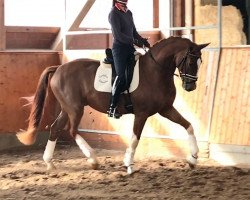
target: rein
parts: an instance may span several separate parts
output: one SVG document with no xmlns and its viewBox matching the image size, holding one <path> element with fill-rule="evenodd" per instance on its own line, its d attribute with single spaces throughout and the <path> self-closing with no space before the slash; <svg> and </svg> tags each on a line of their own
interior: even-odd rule
<svg viewBox="0 0 250 200">
<path fill-rule="evenodd" d="M 150 53 L 149 54 L 152 59 L 157 65 L 161 67 L 161 63 L 160 65 L 155 59 L 153 55 L 151 50 L 149 48 L 148 52 L 144 46 L 143 49 L 146 53 Z M 175 76 L 179 77 L 179 75 L 174 73 Z"/>
<path fill-rule="evenodd" d="M 187 62 L 186 63 L 188 56 L 199 58 L 200 58 L 200 57 L 194 54 L 190 53 L 190 50 L 188 50 L 185 55 L 176 67 L 178 68 L 179 72 L 180 75 L 178 75 L 174 73 L 175 76 L 180 77 L 183 79 L 185 78 L 189 80 L 187 83 L 190 83 L 195 82 L 199 79 L 197 78 L 199 77 L 191 75 L 186 73 L 185 68 L 186 70 Z M 151 50 L 149 48 L 148 52 L 145 47 L 146 46 L 143 46 L 143 50 L 147 53 L 149 53 L 149 54 L 152 59 L 157 65 L 161 67 L 161 64 L 157 62 L 153 55 Z M 180 66 L 183 65 L 184 67 L 184 73 L 180 71 Z"/>
<path fill-rule="evenodd" d="M 191 75 L 186 73 L 186 70 L 183 74 L 180 70 L 180 66 L 183 65 L 184 65 L 184 71 L 186 68 L 187 64 L 186 60 L 187 61 L 188 56 L 190 56 L 198 58 L 200 57 L 194 54 L 190 53 L 190 50 L 188 50 L 186 54 L 183 57 L 179 63 L 176 67 L 178 68 L 180 76 L 182 79 L 186 78 L 190 80 L 188 83 L 196 82 L 198 79 L 198 77 L 196 76 Z M 150 53 L 149 54 L 152 59 L 157 65 L 161 67 L 161 64 L 156 61 L 154 57 L 151 50 L 149 48 L 148 52 L 144 46 L 143 49 L 146 53 Z M 174 77 L 175 76 L 179 77 L 179 75 L 174 73 Z"/>
</svg>

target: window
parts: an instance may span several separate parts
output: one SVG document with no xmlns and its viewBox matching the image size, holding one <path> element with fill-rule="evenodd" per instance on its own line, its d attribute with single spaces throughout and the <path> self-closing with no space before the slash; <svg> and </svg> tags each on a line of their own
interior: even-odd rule
<svg viewBox="0 0 250 200">
<path fill-rule="evenodd" d="M 5 0 L 5 25 L 8 26 L 44 26 L 59 27 L 61 26 L 64 19 L 64 0 Z"/>
<path fill-rule="evenodd" d="M 81 28 L 99 28 L 110 29 L 110 26 L 108 20 L 108 15 L 112 6 L 112 0 L 96 0 L 92 7 L 80 25 Z M 153 0 L 143 0 L 143 7 L 142 4 L 142 0 L 132 0 L 128 2 L 128 8 L 132 11 L 134 20 L 134 22 L 138 30 L 147 29 L 152 29 L 153 25 Z M 85 1 L 81 0 L 77 0 L 71 1 L 73 0 L 67 0 L 67 10 L 66 8 L 67 16 L 67 23 L 71 23 L 78 14 L 86 2 L 86 0 Z"/>
<path fill-rule="evenodd" d="M 87 1 L 88 0 L 5 0 L 5 26 L 38 26 L 59 27 L 64 24 L 65 14 L 65 4 L 66 6 L 66 23 L 68 24 L 72 23 L 72 22 L 81 10 Z M 108 20 L 108 14 L 112 6 L 112 0 L 96 0 L 92 7 L 80 25 L 81 28 L 98 28 L 109 29 L 110 27 Z M 140 30 L 143 29 L 149 29 L 153 27 L 153 0 L 143 0 L 143 6 L 142 4 L 142 0 L 132 0 L 127 3 L 129 8 L 133 13 L 133 15 L 136 27 Z"/>
</svg>

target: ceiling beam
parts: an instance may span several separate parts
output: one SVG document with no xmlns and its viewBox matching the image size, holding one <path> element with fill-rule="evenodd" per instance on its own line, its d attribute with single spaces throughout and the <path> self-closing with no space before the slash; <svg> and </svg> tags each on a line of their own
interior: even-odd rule
<svg viewBox="0 0 250 200">
<path fill-rule="evenodd" d="M 63 49 L 63 32 L 61 28 L 57 35 L 55 39 L 50 48 L 55 51 L 62 51 Z"/>
<path fill-rule="evenodd" d="M 6 29 L 4 21 L 5 21 L 4 18 L 4 0 L 0 0 L 0 51 L 4 51 L 6 48 Z"/>
<path fill-rule="evenodd" d="M 79 13 L 77 17 L 75 19 L 73 23 L 69 26 L 70 28 L 64 33 L 63 34 L 63 29 L 62 27 L 58 34 L 56 38 L 51 46 L 51 49 L 54 50 L 58 51 L 63 50 L 63 39 L 65 39 L 67 38 L 63 35 L 68 31 L 74 31 L 78 30 L 81 23 L 91 8 L 95 2 L 97 0 L 87 0 L 87 1 L 82 9 Z M 68 44 L 71 41 L 67 41 Z"/>
<path fill-rule="evenodd" d="M 81 23 L 91 8 L 95 2 L 97 0 L 88 0 L 85 4 L 81 11 L 80 11 L 78 15 L 75 19 L 71 26 L 70 25 L 69 31 L 74 31 L 78 29 Z"/>
</svg>

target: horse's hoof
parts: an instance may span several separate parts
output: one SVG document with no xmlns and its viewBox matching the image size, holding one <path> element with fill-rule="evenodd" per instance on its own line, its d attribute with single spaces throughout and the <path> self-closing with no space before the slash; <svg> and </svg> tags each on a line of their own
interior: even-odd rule
<svg viewBox="0 0 250 200">
<path fill-rule="evenodd" d="M 135 172 L 132 166 L 128 166 L 127 169 L 127 174 L 130 175 L 134 173 Z"/>
<path fill-rule="evenodd" d="M 139 169 L 134 166 L 135 165 L 131 165 L 127 167 L 127 174 L 130 175 L 134 174 L 135 173 L 139 172 Z"/>
<path fill-rule="evenodd" d="M 57 169 L 56 168 L 54 164 L 52 163 L 47 163 L 47 170 L 49 171 Z"/>
<path fill-rule="evenodd" d="M 91 165 L 91 166 L 93 170 L 97 170 L 99 167 L 99 163 L 94 163 L 92 164 Z"/>
<path fill-rule="evenodd" d="M 197 163 L 197 159 L 191 156 L 192 157 L 187 158 L 187 163 L 188 163 L 190 168 L 193 169 L 196 167 Z"/>
<path fill-rule="evenodd" d="M 99 168 L 99 164 L 98 161 L 97 161 L 93 159 L 88 159 L 89 164 L 90 162 L 91 167 L 93 170 L 97 170 Z"/>
<path fill-rule="evenodd" d="M 193 169 L 197 166 L 193 164 L 191 164 L 193 163 L 188 162 L 190 169 Z"/>
</svg>

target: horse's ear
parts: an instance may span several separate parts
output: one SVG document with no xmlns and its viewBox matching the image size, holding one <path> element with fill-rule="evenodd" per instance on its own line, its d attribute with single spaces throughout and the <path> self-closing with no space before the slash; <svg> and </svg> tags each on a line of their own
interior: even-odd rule
<svg viewBox="0 0 250 200">
<path fill-rule="evenodd" d="M 198 45 L 198 49 L 200 50 L 204 48 L 210 44 L 211 43 L 204 43 L 206 44 L 202 44 Z"/>
</svg>

